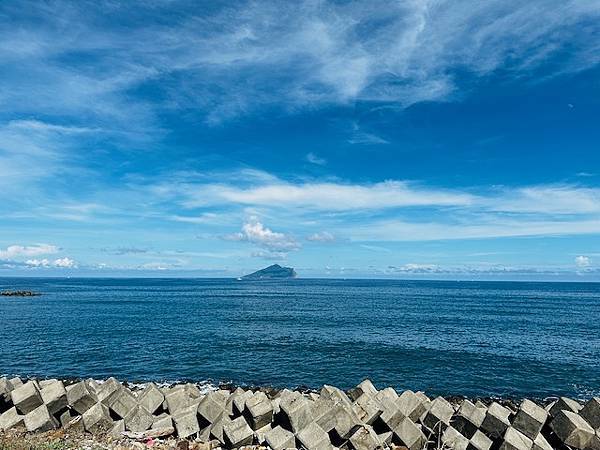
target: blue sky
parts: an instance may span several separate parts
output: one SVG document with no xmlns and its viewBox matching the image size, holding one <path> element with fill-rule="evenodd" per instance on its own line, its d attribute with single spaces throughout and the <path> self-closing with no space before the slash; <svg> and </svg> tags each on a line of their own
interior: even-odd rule
<svg viewBox="0 0 600 450">
<path fill-rule="evenodd" d="M 274 262 L 295 267 L 301 276 L 481 279 L 545 279 L 600 280 L 600 1 L 313 1 L 189 2 L 172 0 L 136 2 L 8 1 L 0 5 L 0 276 L 237 276 Z"/>
</svg>

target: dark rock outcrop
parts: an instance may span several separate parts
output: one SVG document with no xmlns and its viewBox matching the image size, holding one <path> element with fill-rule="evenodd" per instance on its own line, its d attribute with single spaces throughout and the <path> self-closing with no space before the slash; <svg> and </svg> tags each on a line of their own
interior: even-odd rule
<svg viewBox="0 0 600 450">
<path fill-rule="evenodd" d="M 283 267 L 277 264 L 275 264 L 263 269 L 262 269 L 250 274 L 243 276 L 242 279 L 247 280 L 277 279 L 286 279 L 295 278 L 297 275 L 294 269 L 289 267 Z"/>
</svg>

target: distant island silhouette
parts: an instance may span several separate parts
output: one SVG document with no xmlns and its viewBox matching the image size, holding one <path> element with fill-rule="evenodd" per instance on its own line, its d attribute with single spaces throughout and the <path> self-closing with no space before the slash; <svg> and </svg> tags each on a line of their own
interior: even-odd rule
<svg viewBox="0 0 600 450">
<path fill-rule="evenodd" d="M 289 267 L 283 267 L 278 264 L 274 264 L 272 265 L 247 275 L 243 276 L 242 279 L 247 280 L 272 279 L 287 279 L 294 278 L 298 275 L 293 268 Z"/>
</svg>

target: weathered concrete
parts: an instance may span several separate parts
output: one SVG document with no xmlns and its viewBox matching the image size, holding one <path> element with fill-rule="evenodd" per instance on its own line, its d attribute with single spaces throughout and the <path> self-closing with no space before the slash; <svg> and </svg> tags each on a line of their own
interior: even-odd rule
<svg viewBox="0 0 600 450">
<path fill-rule="evenodd" d="M 531 450 L 533 445 L 533 441 L 516 429 L 510 426 L 505 432 L 503 441 L 500 447 L 500 450 Z"/>
<path fill-rule="evenodd" d="M 207 394 L 204 398 L 202 398 L 199 402 L 197 410 L 201 417 L 205 419 L 208 424 L 212 424 L 224 414 L 226 410 L 226 404 L 227 398 L 223 394 L 218 391 Z"/>
<path fill-rule="evenodd" d="M 121 388 L 113 392 L 108 399 L 106 403 L 110 410 L 111 410 L 121 418 L 124 419 L 130 412 L 130 411 L 136 407 L 138 403 L 136 398 L 132 392 L 128 388 L 122 387 Z"/>
<path fill-rule="evenodd" d="M 86 410 L 86 412 L 82 415 L 83 425 L 86 431 L 95 432 L 105 430 L 110 430 L 113 426 L 113 422 L 111 419 L 108 407 L 102 403 L 98 402 Z"/>
<path fill-rule="evenodd" d="M 432 401 L 427 410 L 423 415 L 420 422 L 431 431 L 444 430 L 450 423 L 454 410 L 452 406 L 448 401 L 441 397 L 438 397 Z"/>
<path fill-rule="evenodd" d="M 280 426 L 275 427 L 265 433 L 265 441 L 271 449 L 276 450 L 281 450 L 295 447 L 295 437 L 293 433 L 285 429 Z"/>
<path fill-rule="evenodd" d="M 453 427 L 469 440 L 481 426 L 485 418 L 487 409 L 485 409 L 478 407 L 468 400 L 464 400 L 460 406 L 453 421 Z"/>
<path fill-rule="evenodd" d="M 427 438 L 419 426 L 410 419 L 406 418 L 400 421 L 392 431 L 394 435 L 402 445 L 406 446 L 410 450 L 418 450 L 422 449 L 427 441 Z"/>
<path fill-rule="evenodd" d="M 300 432 L 296 433 L 296 437 L 299 443 L 307 450 L 332 450 L 332 445 L 328 435 L 316 422 L 312 422 L 301 430 Z"/>
<path fill-rule="evenodd" d="M 7 410 L 0 415 L 0 430 L 7 430 L 12 428 L 25 427 L 24 420 L 25 416 L 20 414 L 14 405 L 13 407 Z"/>
<path fill-rule="evenodd" d="M 112 396 L 122 388 L 121 382 L 112 377 L 100 384 L 93 380 L 88 380 L 87 383 L 88 388 L 91 392 L 95 393 L 98 401 L 103 403 L 108 406 L 112 400 Z"/>
<path fill-rule="evenodd" d="M 139 404 L 152 414 L 154 414 L 162 404 L 164 401 L 164 395 L 157 387 L 154 383 L 149 383 L 144 389 L 138 396 L 138 400 Z"/>
<path fill-rule="evenodd" d="M 600 397 L 594 397 L 588 401 L 580 411 L 580 415 L 598 432 L 600 429 Z"/>
<path fill-rule="evenodd" d="M 223 426 L 223 433 L 225 441 L 230 447 L 235 448 L 252 444 L 254 435 L 252 430 L 247 423 L 244 417 L 240 416 Z"/>
<path fill-rule="evenodd" d="M 47 407 L 43 404 L 25 415 L 24 421 L 27 431 L 32 432 L 41 432 L 48 431 L 53 429 L 58 428 L 59 424 L 50 414 Z"/>
<path fill-rule="evenodd" d="M 160 429 L 169 428 L 173 427 L 173 421 L 171 417 L 171 416 L 166 413 L 163 413 L 158 416 L 153 416 L 153 422 L 151 426 L 152 429 Z"/>
<path fill-rule="evenodd" d="M 376 433 L 370 425 L 363 425 L 354 429 L 351 435 L 348 440 L 349 446 L 355 450 L 373 450 L 381 445 L 378 435 Z"/>
<path fill-rule="evenodd" d="M 479 430 L 470 438 L 469 443 L 468 450 L 489 450 L 494 442 L 491 439 Z"/>
<path fill-rule="evenodd" d="M 582 405 L 576 401 L 572 399 L 565 397 L 561 397 L 553 404 L 549 410 L 549 414 L 553 417 L 556 417 L 560 412 L 564 410 L 572 412 L 577 413 L 582 409 Z"/>
<path fill-rule="evenodd" d="M 297 433 L 312 422 L 314 417 L 311 410 L 311 405 L 309 404 L 309 400 L 301 396 L 290 396 L 290 400 L 286 399 L 282 399 L 280 405 L 281 412 L 285 415 L 291 427 L 291 431 Z"/>
<path fill-rule="evenodd" d="M 178 435 L 181 438 L 187 438 L 199 432 L 200 428 L 197 415 L 197 406 L 192 405 L 186 408 L 178 410 L 176 414 L 172 414 L 173 421 Z"/>
<path fill-rule="evenodd" d="M 511 412 L 506 408 L 495 402 L 493 402 L 488 409 L 485 417 L 481 425 L 481 429 L 489 436 L 493 439 L 498 439 L 502 437 L 511 424 L 509 420 Z"/>
<path fill-rule="evenodd" d="M 512 426 L 517 430 L 533 441 L 537 436 L 546 422 L 548 415 L 547 411 L 530 400 L 525 399 L 521 404 L 519 409 L 513 421 Z"/>
<path fill-rule="evenodd" d="M 273 407 L 271 402 L 263 392 L 257 392 L 250 398 L 246 400 L 245 409 L 247 413 L 246 415 L 250 420 L 250 424 L 253 430 L 257 430 L 271 423 L 273 419 Z"/>
<path fill-rule="evenodd" d="M 125 426 L 127 430 L 135 432 L 141 432 L 145 431 L 151 427 L 154 421 L 154 418 L 150 412 L 144 407 L 138 404 L 130 410 L 124 418 Z"/>
<path fill-rule="evenodd" d="M 67 407 L 67 395 L 66 390 L 62 381 L 54 380 L 48 380 L 48 382 L 43 385 L 40 392 L 41 398 L 51 414 L 56 414 Z"/>
<path fill-rule="evenodd" d="M 11 401 L 22 414 L 28 414 L 44 404 L 40 394 L 37 385 L 32 381 L 30 381 L 14 389 L 11 393 Z"/>
<path fill-rule="evenodd" d="M 581 416 L 571 411 L 561 410 L 552 421 L 550 425 L 553 431 L 563 443 L 571 447 L 582 450 L 586 448 L 592 441 L 595 436 L 595 431 Z"/>
<path fill-rule="evenodd" d="M 66 387 L 68 404 L 80 414 L 84 414 L 88 409 L 95 405 L 98 401 L 96 395 L 91 393 L 87 383 L 83 381 Z"/>
<path fill-rule="evenodd" d="M 441 441 L 445 447 L 455 450 L 467 450 L 469 444 L 469 440 L 462 434 L 458 430 L 451 426 L 448 426 L 444 431 L 441 437 Z"/>
</svg>

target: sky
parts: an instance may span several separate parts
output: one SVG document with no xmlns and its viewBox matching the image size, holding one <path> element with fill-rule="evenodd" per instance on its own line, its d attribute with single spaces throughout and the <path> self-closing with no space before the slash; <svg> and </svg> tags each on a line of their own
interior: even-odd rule
<svg viewBox="0 0 600 450">
<path fill-rule="evenodd" d="M 273 263 L 294 267 L 301 277 L 562 280 L 600 282 L 600 0 L 376 1 L 177 1 L 7 1 L 0 2 L 0 276 L 149 276 L 236 277 Z"/>
</svg>

